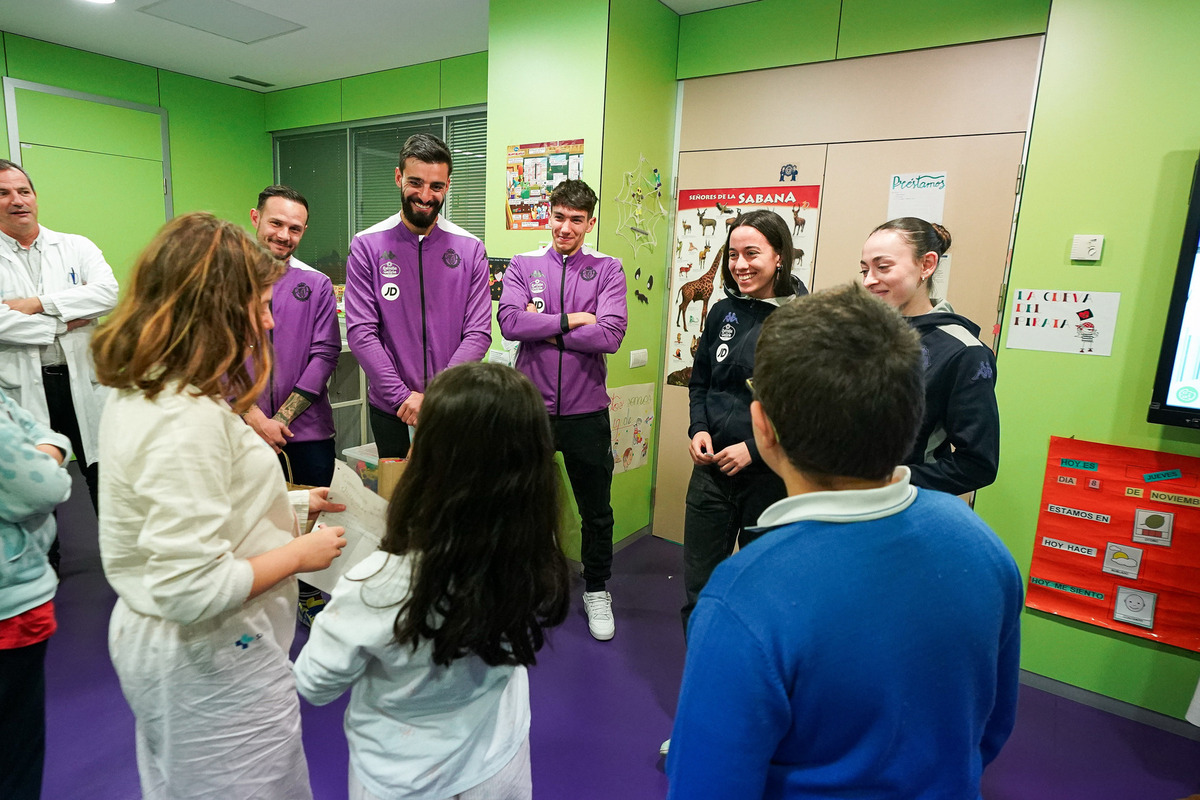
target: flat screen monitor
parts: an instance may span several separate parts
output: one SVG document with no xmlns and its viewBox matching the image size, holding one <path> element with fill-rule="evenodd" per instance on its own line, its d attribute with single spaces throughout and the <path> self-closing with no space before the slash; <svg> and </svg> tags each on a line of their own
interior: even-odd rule
<svg viewBox="0 0 1200 800">
<path fill-rule="evenodd" d="M 1200 160 L 1193 174 L 1188 211 L 1162 343 L 1147 420 L 1152 423 L 1200 428 Z"/>
</svg>

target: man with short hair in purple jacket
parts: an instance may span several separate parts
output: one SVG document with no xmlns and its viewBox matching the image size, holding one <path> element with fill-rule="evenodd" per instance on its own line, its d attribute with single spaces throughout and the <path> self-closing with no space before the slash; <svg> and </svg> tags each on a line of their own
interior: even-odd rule
<svg viewBox="0 0 1200 800">
<path fill-rule="evenodd" d="M 551 418 L 556 448 L 561 452 L 581 517 L 582 539 L 581 554 L 585 583 L 584 601 L 591 635 L 598 640 L 610 640 L 615 633 L 610 594 L 605 590 L 612 563 L 613 514 L 610 499 L 614 466 L 606 384 L 606 355 L 618 351 L 627 326 L 626 282 L 620 260 L 583 247 L 584 237 L 594 228 L 597 197 L 584 181 L 566 179 L 550 194 L 552 246 L 515 256 L 505 273 L 498 313 L 499 327 L 506 338 L 521 342 L 516 365 L 541 391 Z"/>
<path fill-rule="evenodd" d="M 342 345 L 331 278 L 296 259 L 293 255 L 307 227 L 308 202 L 296 189 L 275 184 L 264 189 L 250 215 L 258 240 L 278 259 L 288 264 L 287 270 L 273 288 L 271 310 L 276 324 L 271 333 L 274 355 L 270 381 L 257 402 L 242 417 L 278 454 L 286 475 L 297 484 L 328 486 L 332 481 L 336 451 L 334 441 L 335 429 L 327 384 L 337 364 Z M 301 581 L 298 617 L 307 627 L 325 603 L 318 589 Z"/>
<path fill-rule="evenodd" d="M 401 150 L 395 179 L 403 195 L 401 212 L 355 235 L 350 247 L 344 296 L 348 344 L 369 378 L 369 414 L 380 457 L 405 457 L 410 445 L 408 426 L 417 424 L 426 385 L 439 372 L 458 363 L 481 359 L 491 342 L 491 303 L 485 247 L 476 236 L 438 216 L 450 184 L 453 157 L 444 142 L 429 134 L 417 134 L 408 138 Z"/>
<path fill-rule="evenodd" d="M 294 482 L 326 487 L 332 479 L 335 454 L 333 414 L 326 386 L 337 362 L 341 347 L 335 296 L 330 278 L 293 257 L 308 223 L 308 205 L 303 195 L 290 187 L 275 185 L 260 192 L 258 206 L 249 212 L 260 242 L 289 267 L 274 286 L 271 307 L 276 326 L 271 333 L 274 355 L 270 381 L 257 403 L 242 416 L 276 452 L 288 454 Z"/>
</svg>

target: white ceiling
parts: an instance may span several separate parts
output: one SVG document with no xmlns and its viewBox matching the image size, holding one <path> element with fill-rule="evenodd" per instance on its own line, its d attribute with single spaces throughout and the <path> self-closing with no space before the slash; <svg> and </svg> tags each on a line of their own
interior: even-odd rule
<svg viewBox="0 0 1200 800">
<path fill-rule="evenodd" d="M 237 86 L 258 88 L 230 79 L 237 74 L 268 83 L 276 90 L 487 50 L 488 0 L 227 0 L 188 0 L 186 11 L 219 25 L 223 19 L 238 30 L 270 22 L 263 13 L 294 24 L 280 27 L 297 29 L 247 44 L 140 11 L 161 5 L 163 0 L 117 0 L 113 5 L 99 5 L 79 0 L 0 0 L 0 30 Z M 665 5 L 682 14 L 753 0 L 661 0 Z M 568 3 L 558 13 L 571 13 Z"/>
</svg>

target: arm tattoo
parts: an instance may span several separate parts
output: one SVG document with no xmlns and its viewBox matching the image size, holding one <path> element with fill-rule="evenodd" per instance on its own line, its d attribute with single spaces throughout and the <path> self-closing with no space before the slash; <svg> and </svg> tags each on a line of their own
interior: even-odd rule
<svg viewBox="0 0 1200 800">
<path fill-rule="evenodd" d="M 290 425 L 293 420 L 304 412 L 311 405 L 311 401 L 295 391 L 293 391 L 288 397 L 273 417 L 286 425 Z"/>
</svg>

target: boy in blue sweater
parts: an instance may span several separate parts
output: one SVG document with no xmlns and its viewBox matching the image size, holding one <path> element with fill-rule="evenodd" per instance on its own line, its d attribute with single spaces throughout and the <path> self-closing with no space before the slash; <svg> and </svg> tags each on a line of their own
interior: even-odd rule
<svg viewBox="0 0 1200 800">
<path fill-rule="evenodd" d="M 690 620 L 688 653 L 667 767 L 671 798 L 978 799 L 981 774 L 1011 733 L 1016 710 L 1022 578 L 1004 544 L 959 498 L 912 486 L 903 460 L 911 448 L 923 411 L 921 342 L 899 314 L 854 285 L 797 299 L 768 318 L 757 345 L 751 414 L 756 442 L 763 459 L 784 480 L 789 496 L 768 508 L 758 522 L 769 531 L 716 569 Z"/>
</svg>

